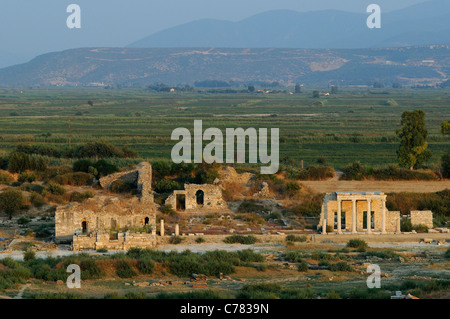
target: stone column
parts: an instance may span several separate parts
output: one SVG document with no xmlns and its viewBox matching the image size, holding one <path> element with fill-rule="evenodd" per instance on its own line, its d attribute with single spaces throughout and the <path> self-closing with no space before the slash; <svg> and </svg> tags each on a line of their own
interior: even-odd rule
<svg viewBox="0 0 450 319">
<path fill-rule="evenodd" d="M 382 228 L 381 230 L 382 234 L 386 234 L 386 201 L 384 198 L 382 201 Z"/>
<path fill-rule="evenodd" d="M 342 234 L 341 223 L 341 209 L 342 209 L 341 205 L 341 201 L 339 198 L 337 201 L 337 230 L 338 234 Z"/>
<path fill-rule="evenodd" d="M 175 236 L 179 236 L 179 226 L 177 223 L 175 226 Z"/>
<path fill-rule="evenodd" d="M 366 218 L 367 228 L 367 233 L 370 234 L 372 233 L 371 224 L 371 199 L 367 199 L 367 214 Z"/>
<path fill-rule="evenodd" d="M 161 220 L 160 223 L 161 223 L 160 228 L 161 226 L 160 230 L 160 234 L 163 238 L 165 234 L 164 231 L 164 220 Z"/>
<path fill-rule="evenodd" d="M 357 204 L 356 199 L 353 199 L 352 202 L 352 232 L 353 234 L 357 233 Z"/>
<path fill-rule="evenodd" d="M 397 220 L 396 230 L 396 234 L 400 234 L 401 232 L 401 217 L 399 213 Z"/>
<path fill-rule="evenodd" d="M 322 230 L 322 234 L 327 234 L 326 228 L 327 226 L 327 221 L 326 216 L 324 216 L 323 221 Z"/>
</svg>

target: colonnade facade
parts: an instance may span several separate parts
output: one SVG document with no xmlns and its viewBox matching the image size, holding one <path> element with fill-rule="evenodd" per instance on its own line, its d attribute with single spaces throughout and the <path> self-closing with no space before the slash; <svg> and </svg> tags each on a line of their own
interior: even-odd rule
<svg viewBox="0 0 450 319">
<path fill-rule="evenodd" d="M 355 234 L 359 232 L 364 232 L 368 234 L 375 233 L 386 234 L 386 217 L 387 213 L 386 204 L 386 195 L 381 192 L 335 192 L 325 196 L 322 208 L 321 221 L 322 233 L 327 234 L 327 226 L 332 226 L 333 231 L 339 234 L 346 233 L 351 233 Z"/>
</svg>

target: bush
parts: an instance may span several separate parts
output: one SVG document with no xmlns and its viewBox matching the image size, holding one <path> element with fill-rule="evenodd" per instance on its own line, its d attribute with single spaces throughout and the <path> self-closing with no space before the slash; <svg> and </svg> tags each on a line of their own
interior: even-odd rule
<svg viewBox="0 0 450 319">
<path fill-rule="evenodd" d="M 120 151 L 120 149 L 114 146 L 108 142 L 102 141 L 96 142 L 90 142 L 78 148 L 76 152 L 77 157 L 82 158 L 106 158 L 123 157 L 123 155 Z"/>
<path fill-rule="evenodd" d="M 332 259 L 332 255 L 330 254 L 319 251 L 313 251 L 311 255 L 311 259 L 316 260 L 320 260 L 327 261 Z"/>
<path fill-rule="evenodd" d="M 291 178 L 295 178 L 301 180 L 326 180 L 334 177 L 334 169 L 329 167 L 323 166 L 309 166 L 309 167 L 302 169 L 296 170 L 292 170 L 288 171 L 288 173 Z"/>
<path fill-rule="evenodd" d="M 64 187 L 63 187 L 58 184 L 50 182 L 47 186 L 47 190 L 51 193 L 55 195 L 64 195 L 66 191 Z"/>
<path fill-rule="evenodd" d="M 297 270 L 301 272 L 309 271 L 308 270 L 308 265 L 305 261 L 301 261 L 297 266 Z"/>
<path fill-rule="evenodd" d="M 0 170 L 0 184 L 8 184 L 12 182 L 13 180 L 12 176 L 7 172 L 2 170 Z"/>
<path fill-rule="evenodd" d="M 93 162 L 91 160 L 87 159 L 82 159 L 75 161 L 73 164 L 73 171 L 76 172 L 81 172 L 88 173 L 89 171 L 89 167 L 91 167 L 93 166 Z"/>
<path fill-rule="evenodd" d="M 166 205 L 162 205 L 159 210 L 164 214 L 171 216 L 176 215 L 176 211 L 174 210 L 170 204 L 164 204 Z"/>
<path fill-rule="evenodd" d="M 364 168 L 361 164 L 360 162 L 354 162 L 346 167 L 342 170 L 344 174 L 341 178 L 341 179 L 348 180 L 363 180 L 366 176 L 366 172 Z"/>
<path fill-rule="evenodd" d="M 205 239 L 203 237 L 200 237 L 196 238 L 195 242 L 200 244 L 201 243 L 205 242 Z"/>
<path fill-rule="evenodd" d="M 18 178 L 18 182 L 21 183 L 29 182 L 30 183 L 34 182 L 36 179 L 36 174 L 35 174 L 31 172 L 23 172 L 19 174 Z"/>
<path fill-rule="evenodd" d="M 93 259 L 89 258 L 82 258 L 79 263 L 81 271 L 81 277 L 83 280 L 90 279 L 96 279 L 101 278 L 102 274 L 102 272 L 100 268 Z"/>
<path fill-rule="evenodd" d="M 32 192 L 30 196 L 30 200 L 32 205 L 38 208 L 42 207 L 46 203 L 44 197 L 41 195 L 35 192 Z"/>
<path fill-rule="evenodd" d="M 296 182 L 287 182 L 285 186 L 286 193 L 290 196 L 293 196 L 298 193 L 301 189 L 300 185 Z"/>
<path fill-rule="evenodd" d="M 144 258 L 146 259 L 142 259 L 138 260 L 137 267 L 139 271 L 143 274 L 152 274 L 154 269 L 155 265 L 149 258 Z"/>
<path fill-rule="evenodd" d="M 239 206 L 237 210 L 238 213 L 257 213 L 266 210 L 266 207 L 263 205 L 254 200 L 249 200 L 251 201 L 243 201 Z"/>
<path fill-rule="evenodd" d="M 367 250 L 368 246 L 367 242 L 363 241 L 365 240 L 357 239 L 350 239 L 347 244 L 346 247 L 351 248 L 355 248 L 357 251 L 361 251 L 362 252 Z"/>
<path fill-rule="evenodd" d="M 257 238 L 253 236 L 249 235 L 249 236 L 236 235 L 232 235 L 225 238 L 224 242 L 228 244 L 232 244 L 236 243 L 249 245 L 257 242 Z"/>
<path fill-rule="evenodd" d="M 269 267 L 265 264 L 259 264 L 255 266 L 255 269 L 258 271 L 265 272 L 268 268 Z"/>
<path fill-rule="evenodd" d="M 169 240 L 169 243 L 172 244 L 180 244 L 184 239 L 182 237 L 173 235 Z"/>
<path fill-rule="evenodd" d="M 70 197 L 70 201 L 80 202 L 80 203 L 85 201 L 86 200 L 95 196 L 93 192 L 91 191 L 86 191 L 81 193 L 79 192 L 73 192 Z"/>
<path fill-rule="evenodd" d="M 77 172 L 73 173 L 68 173 L 61 175 L 56 176 L 52 181 L 61 185 L 83 186 L 87 185 L 91 185 L 94 177 L 93 175 L 88 173 L 82 172 Z"/>
<path fill-rule="evenodd" d="M 24 253 L 23 257 L 25 262 L 27 262 L 35 259 L 35 255 L 36 255 L 34 251 L 30 249 L 27 249 Z"/>
<path fill-rule="evenodd" d="M 400 227 L 402 232 L 411 232 L 413 229 L 413 227 L 410 219 L 406 218 L 402 218 Z"/>
<path fill-rule="evenodd" d="M 31 222 L 31 219 L 27 218 L 22 216 L 22 218 L 21 216 L 18 220 L 18 224 L 23 225 L 25 225 Z"/>
<path fill-rule="evenodd" d="M 301 262 L 303 257 L 304 257 L 302 253 L 299 251 L 289 251 L 283 255 L 283 260 L 291 262 Z"/>
<path fill-rule="evenodd" d="M 293 211 L 296 216 L 315 217 L 320 216 L 322 204 L 323 196 L 324 195 L 318 194 L 305 198 L 300 204 L 293 208 Z"/>
<path fill-rule="evenodd" d="M 337 262 L 339 263 L 331 264 L 329 268 L 332 271 L 342 271 L 349 272 L 353 271 L 352 267 L 346 262 Z"/>
<path fill-rule="evenodd" d="M 129 260 L 123 259 L 118 259 L 116 265 L 116 274 L 121 278 L 131 278 L 137 275 L 136 271 L 133 269 L 131 265 Z"/>
<path fill-rule="evenodd" d="M 448 249 L 447 250 L 444 255 L 444 258 L 449 259 L 450 259 L 450 248 Z"/>
<path fill-rule="evenodd" d="M 419 225 L 415 225 L 413 226 L 413 230 L 414 230 L 418 233 L 426 233 L 428 231 L 428 227 L 426 225 L 420 224 Z"/>
<path fill-rule="evenodd" d="M 304 236 L 287 235 L 285 239 L 288 243 L 288 241 L 291 242 L 305 242 L 307 239 L 307 237 L 303 235 Z"/>
<path fill-rule="evenodd" d="M 181 188 L 178 182 L 175 181 L 170 179 L 162 179 L 156 183 L 155 188 L 154 188 L 157 193 L 169 193 Z"/>
</svg>

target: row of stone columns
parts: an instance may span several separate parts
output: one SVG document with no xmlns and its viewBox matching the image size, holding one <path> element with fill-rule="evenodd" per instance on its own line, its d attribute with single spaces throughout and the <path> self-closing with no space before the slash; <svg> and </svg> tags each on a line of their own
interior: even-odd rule
<svg viewBox="0 0 450 319">
<path fill-rule="evenodd" d="M 352 224 L 351 233 L 357 233 L 357 200 L 352 198 Z M 341 222 L 342 208 L 342 200 L 338 198 L 337 203 L 337 233 L 342 235 L 342 226 Z M 366 218 L 367 229 L 367 233 L 370 234 L 372 233 L 371 221 L 372 201 L 371 199 L 366 200 L 367 204 L 367 214 Z M 386 202 L 383 198 L 382 203 L 382 222 L 381 229 L 382 227 L 381 233 L 384 234 L 386 233 Z M 323 233 L 326 234 L 327 217 L 326 219 L 324 215 L 323 224 Z"/>
</svg>

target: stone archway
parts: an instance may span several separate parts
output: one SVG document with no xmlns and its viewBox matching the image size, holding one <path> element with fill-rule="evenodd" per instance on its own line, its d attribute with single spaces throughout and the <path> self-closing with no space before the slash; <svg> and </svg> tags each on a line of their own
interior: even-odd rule
<svg viewBox="0 0 450 319">
<path fill-rule="evenodd" d="M 199 206 L 203 206 L 204 204 L 204 191 L 202 190 L 198 190 L 195 195 L 196 197 L 196 204 Z"/>
<path fill-rule="evenodd" d="M 149 225 L 149 217 L 145 217 L 144 221 L 144 225 L 146 226 Z"/>
</svg>

